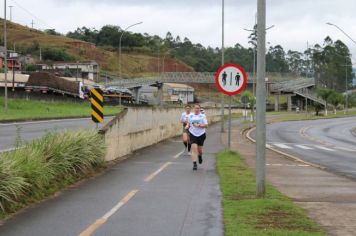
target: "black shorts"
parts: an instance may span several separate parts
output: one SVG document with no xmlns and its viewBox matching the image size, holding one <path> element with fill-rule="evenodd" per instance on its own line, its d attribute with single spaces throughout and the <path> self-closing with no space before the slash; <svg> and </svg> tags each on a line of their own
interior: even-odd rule
<svg viewBox="0 0 356 236">
<path fill-rule="evenodd" d="M 190 143 L 193 144 L 197 144 L 199 146 L 203 146 L 204 144 L 205 138 L 206 140 L 206 136 L 205 132 L 203 135 L 197 137 L 190 133 Z"/>
<path fill-rule="evenodd" d="M 188 133 L 189 136 L 189 132 L 187 128 L 186 130 L 186 125 L 188 124 L 184 123 L 183 122 L 183 127 L 182 132 L 184 133 Z"/>
</svg>

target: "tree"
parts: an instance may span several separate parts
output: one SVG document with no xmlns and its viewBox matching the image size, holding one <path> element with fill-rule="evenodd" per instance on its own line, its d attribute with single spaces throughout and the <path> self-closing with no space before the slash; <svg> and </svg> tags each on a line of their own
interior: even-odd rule
<svg viewBox="0 0 356 236">
<path fill-rule="evenodd" d="M 272 72 L 278 72 L 282 73 L 285 72 L 289 72 L 289 69 L 288 64 L 286 60 L 286 55 L 284 50 L 282 46 L 278 45 L 274 46 L 275 47 L 272 46 L 270 47 L 266 56 L 266 67 L 267 71 Z"/>
<path fill-rule="evenodd" d="M 332 91 L 329 95 L 327 99 L 329 103 L 333 105 L 334 109 L 334 114 L 336 114 L 336 110 L 338 105 L 344 103 L 344 99 L 343 95 L 334 91 Z"/>
<path fill-rule="evenodd" d="M 317 84 L 319 86 L 336 90 L 336 91 L 341 92 L 345 91 L 346 83 L 345 75 L 349 78 L 347 87 L 350 87 L 351 82 L 352 74 L 351 61 L 349 49 L 347 47 L 342 41 L 338 40 L 334 42 L 328 35 L 324 41 L 323 48 L 318 44 L 314 46 L 312 58 L 313 59 L 314 71 Z"/>
<path fill-rule="evenodd" d="M 325 115 L 327 115 L 327 107 L 330 100 L 329 98 L 334 92 L 334 91 L 330 89 L 325 88 L 323 89 L 318 89 L 317 92 L 317 96 L 321 98 L 326 102 L 325 107 Z"/>
<path fill-rule="evenodd" d="M 57 33 L 55 29 L 47 29 L 45 30 L 44 31 L 44 32 L 50 35 L 54 35 L 58 36 L 61 35 L 58 31 Z"/>
<path fill-rule="evenodd" d="M 247 97 L 248 99 L 251 111 L 251 120 L 253 121 L 255 119 L 254 115 L 254 111 L 256 103 L 256 97 L 254 96 L 253 95 L 250 91 L 244 91 L 241 96 L 242 97 Z"/>
<path fill-rule="evenodd" d="M 306 74 L 305 62 L 304 61 L 303 57 L 304 57 L 303 53 L 296 51 L 289 50 L 287 53 L 286 58 L 287 63 L 290 71 L 295 74 L 299 76 L 305 74 Z"/>
</svg>

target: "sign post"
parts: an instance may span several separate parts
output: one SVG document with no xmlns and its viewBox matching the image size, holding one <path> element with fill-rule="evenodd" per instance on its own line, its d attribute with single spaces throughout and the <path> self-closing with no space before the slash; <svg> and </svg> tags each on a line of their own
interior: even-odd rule
<svg viewBox="0 0 356 236">
<path fill-rule="evenodd" d="M 96 124 L 104 122 L 104 118 L 103 114 L 104 110 L 103 105 L 104 101 L 103 92 L 101 89 L 97 88 L 93 88 L 92 90 L 91 88 L 91 109 L 92 109 L 91 113 L 92 121 L 96 123 Z"/>
<path fill-rule="evenodd" d="M 245 88 L 247 84 L 247 75 L 245 71 L 241 66 L 234 64 L 225 64 L 217 71 L 215 79 L 217 88 L 224 94 L 229 95 L 229 105 L 228 138 L 228 148 L 231 149 L 231 110 L 232 96 L 241 93 Z"/>
</svg>

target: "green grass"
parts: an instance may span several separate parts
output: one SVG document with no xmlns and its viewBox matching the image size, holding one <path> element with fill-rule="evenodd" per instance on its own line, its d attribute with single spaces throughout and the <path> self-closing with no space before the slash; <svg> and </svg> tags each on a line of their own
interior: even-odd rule
<svg viewBox="0 0 356 236">
<path fill-rule="evenodd" d="M 62 102 L 40 101 L 20 99 L 9 99 L 8 104 L 8 110 L 6 113 L 4 110 L 4 97 L 0 97 L 0 121 L 23 120 L 49 119 L 54 118 L 63 118 L 86 117 L 90 117 L 91 108 L 89 103 L 81 102 L 76 103 L 72 102 Z M 112 106 L 104 106 L 104 115 L 114 115 L 120 112 L 121 110 L 120 108 Z"/>
<path fill-rule="evenodd" d="M 224 222 L 226 236 L 250 236 L 254 235 L 259 236 L 267 235 L 276 236 L 307 236 L 326 235 L 320 227 L 306 216 L 304 210 L 294 204 L 289 198 L 282 194 L 271 185 L 267 185 L 267 195 L 263 198 L 256 198 L 255 193 L 255 173 L 246 166 L 237 153 L 225 151 L 218 154 L 217 164 L 219 173 L 221 178 L 221 187 L 223 194 Z"/>
<path fill-rule="evenodd" d="M 316 115 L 310 113 L 306 113 L 286 112 L 269 112 L 268 115 L 276 115 L 280 114 L 281 116 L 272 118 L 273 121 L 295 121 L 310 120 L 325 119 L 340 118 L 347 117 L 356 116 L 356 110 L 352 110 L 345 114 L 344 115 L 344 111 L 338 111 L 335 115 L 333 111 L 328 111 L 328 115 L 327 116 L 323 115 L 316 116 Z"/>
<path fill-rule="evenodd" d="M 106 148 L 103 137 L 94 130 L 88 131 L 83 130 L 75 132 L 49 133 L 43 137 L 23 146 L 19 142 L 20 148 L 10 152 L 0 154 L 0 219 L 4 219 L 18 210 L 25 207 L 30 204 L 46 198 L 62 188 L 74 183 L 87 176 L 91 176 L 95 170 L 104 166 L 104 159 Z"/>
</svg>

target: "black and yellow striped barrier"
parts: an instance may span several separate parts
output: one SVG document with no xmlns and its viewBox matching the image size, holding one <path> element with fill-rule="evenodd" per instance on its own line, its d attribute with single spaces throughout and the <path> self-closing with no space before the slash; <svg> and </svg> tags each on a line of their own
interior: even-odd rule
<svg viewBox="0 0 356 236">
<path fill-rule="evenodd" d="M 93 122 L 98 123 L 102 123 L 104 120 L 104 115 L 103 117 L 104 110 L 103 105 L 104 101 L 103 92 L 101 89 L 97 88 L 93 88 L 92 90 L 91 88 L 91 109 L 92 107 L 91 115 Z"/>
</svg>

